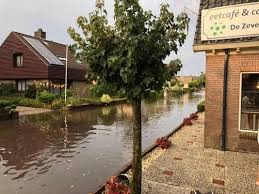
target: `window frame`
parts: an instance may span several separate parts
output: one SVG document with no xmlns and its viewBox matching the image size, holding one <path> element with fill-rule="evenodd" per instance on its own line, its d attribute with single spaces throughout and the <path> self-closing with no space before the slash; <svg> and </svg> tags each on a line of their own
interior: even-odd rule
<svg viewBox="0 0 259 194">
<path fill-rule="evenodd" d="M 242 88 L 243 90 L 242 86 L 243 74 L 258 74 L 259 76 L 259 72 L 240 72 L 240 76 L 239 91 L 239 112 L 238 116 L 239 114 L 238 119 L 238 128 L 239 132 L 254 133 L 258 134 L 258 131 L 250 130 L 242 130 L 241 127 L 241 120 L 242 104 L 241 100 L 242 96 Z"/>
<path fill-rule="evenodd" d="M 27 88 L 27 84 L 26 79 L 18 79 L 20 80 L 16 80 L 16 88 L 17 92 L 21 93 L 26 92 Z M 20 90 L 18 89 L 19 87 L 18 88 L 19 83 L 19 82 L 24 83 L 24 91 L 22 90 L 18 91 Z M 22 85 L 21 83 L 21 88 L 23 88 Z"/>
<path fill-rule="evenodd" d="M 24 65 L 23 60 L 24 62 L 23 58 L 23 54 L 21 53 L 14 53 L 13 56 L 13 66 L 16 68 L 22 68 Z M 21 60 L 20 59 L 20 64 L 18 67 L 17 62 L 18 60 L 17 59 L 19 56 Z"/>
</svg>

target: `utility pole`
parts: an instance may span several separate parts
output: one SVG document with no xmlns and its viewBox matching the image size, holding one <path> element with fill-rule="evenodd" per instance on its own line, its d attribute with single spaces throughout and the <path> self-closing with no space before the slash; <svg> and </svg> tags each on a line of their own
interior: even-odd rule
<svg viewBox="0 0 259 194">
<path fill-rule="evenodd" d="M 66 44 L 66 56 L 65 71 L 65 105 L 67 105 L 67 84 L 68 70 L 67 71 L 68 67 L 68 47 Z"/>
</svg>

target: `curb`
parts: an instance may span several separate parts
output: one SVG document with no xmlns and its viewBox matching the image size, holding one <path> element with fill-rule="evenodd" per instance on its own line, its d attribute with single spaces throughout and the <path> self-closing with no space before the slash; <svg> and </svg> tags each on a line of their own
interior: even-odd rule
<svg viewBox="0 0 259 194">
<path fill-rule="evenodd" d="M 116 173 L 115 172 L 113 176 L 118 176 L 118 175 L 126 173 L 127 171 L 131 169 L 132 165 L 132 162 L 129 162 Z M 147 154 L 151 152 L 158 147 L 154 142 L 153 144 L 142 153 L 142 158 L 144 158 Z M 183 122 L 179 125 L 173 130 L 165 136 L 164 137 L 168 138 L 178 131 L 184 126 L 184 122 Z M 92 194 L 102 194 L 102 193 L 105 189 L 105 182 L 103 185 L 99 186 L 97 190 L 96 191 L 91 193 Z M 195 113 L 199 113 L 199 111 L 195 111 L 197 112 L 193 112 Z"/>
</svg>

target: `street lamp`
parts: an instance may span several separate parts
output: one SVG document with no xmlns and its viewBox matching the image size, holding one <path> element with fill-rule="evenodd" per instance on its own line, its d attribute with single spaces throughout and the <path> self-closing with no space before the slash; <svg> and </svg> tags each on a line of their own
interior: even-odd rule
<svg viewBox="0 0 259 194">
<path fill-rule="evenodd" d="M 65 105 L 67 105 L 67 85 L 68 71 L 67 72 L 68 68 L 68 45 L 66 45 L 66 56 L 65 71 Z"/>
</svg>

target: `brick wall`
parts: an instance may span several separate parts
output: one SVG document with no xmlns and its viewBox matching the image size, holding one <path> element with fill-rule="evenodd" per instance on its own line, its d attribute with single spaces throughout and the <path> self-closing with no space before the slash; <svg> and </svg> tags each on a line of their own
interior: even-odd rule
<svg viewBox="0 0 259 194">
<path fill-rule="evenodd" d="M 231 53 L 229 60 L 228 94 L 227 99 L 227 140 L 226 144 L 227 146 L 227 150 L 236 151 L 255 152 L 259 152 L 259 145 L 257 140 L 248 139 L 240 137 L 241 133 L 239 130 L 239 114 L 240 72 L 259 72 L 259 53 L 249 54 L 235 53 Z M 207 63 L 206 70 L 206 111 L 205 115 L 206 119 L 205 124 L 205 147 L 208 147 L 217 149 L 221 149 L 222 114 L 223 92 L 224 62 L 225 57 L 223 53 L 215 54 L 216 55 L 211 54 L 207 55 L 206 59 Z"/>
</svg>

